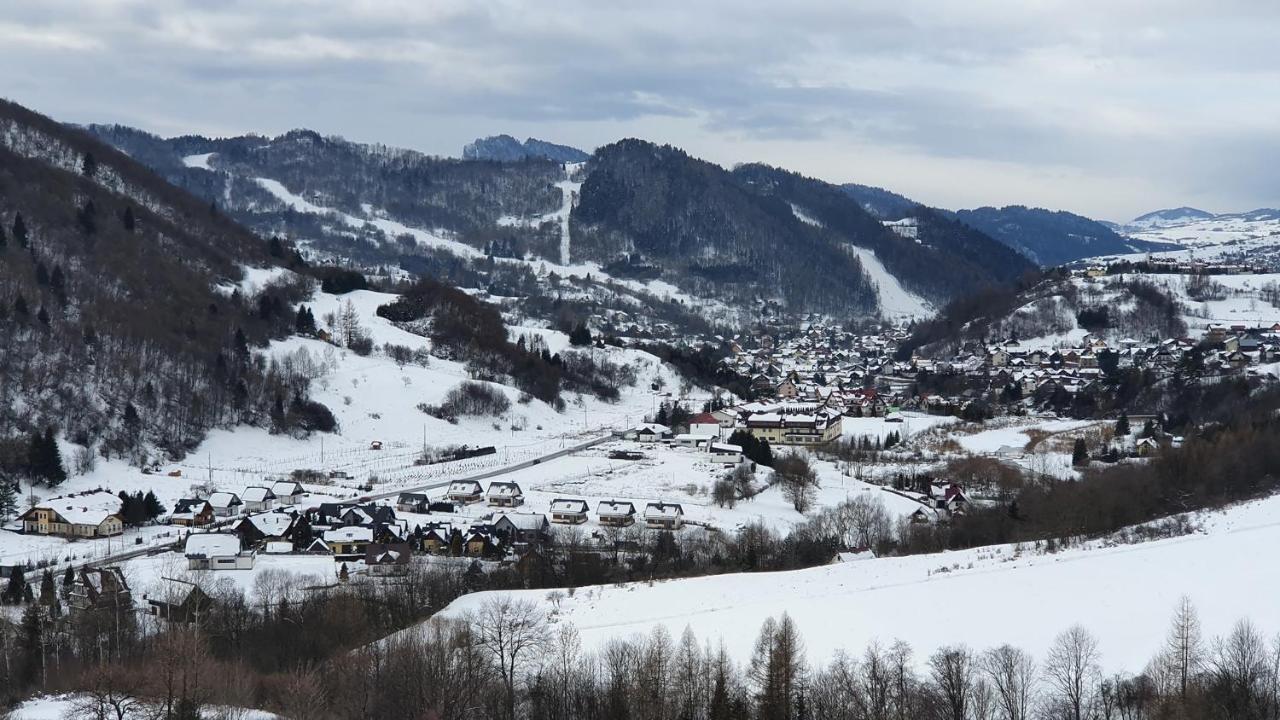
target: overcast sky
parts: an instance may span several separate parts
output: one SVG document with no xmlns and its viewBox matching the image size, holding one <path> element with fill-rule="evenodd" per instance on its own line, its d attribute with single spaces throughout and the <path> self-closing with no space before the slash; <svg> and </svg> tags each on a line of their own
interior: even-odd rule
<svg viewBox="0 0 1280 720">
<path fill-rule="evenodd" d="M 484 2 L 480 0 L 38 0 L 10 0 L 0 18 L 0 93 L 57 119 L 74 122 L 120 122 L 163 134 L 277 133 L 296 127 L 453 156 L 474 137 L 505 132 L 591 148 L 629 135 L 672 144 L 724 165 L 760 160 L 832 181 L 880 185 L 942 208 L 1015 203 L 1061 208 L 1119 221 L 1158 207 L 1188 204 L 1219 212 L 1280 205 L 1280 3 L 1273 1 L 955 0 L 708 2 L 696 0 Z"/>
</svg>

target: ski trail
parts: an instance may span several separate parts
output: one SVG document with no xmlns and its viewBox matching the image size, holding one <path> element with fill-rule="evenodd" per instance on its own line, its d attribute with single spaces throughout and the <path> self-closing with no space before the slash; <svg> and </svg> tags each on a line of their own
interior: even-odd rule
<svg viewBox="0 0 1280 720">
<path fill-rule="evenodd" d="M 556 214 L 560 223 L 561 232 L 560 253 L 560 264 L 565 265 L 570 264 L 570 252 L 571 244 L 569 222 L 575 194 L 579 191 L 582 182 L 573 182 L 572 177 L 575 172 L 583 163 L 564 163 L 565 178 L 555 184 L 562 191 L 562 206 Z"/>
</svg>

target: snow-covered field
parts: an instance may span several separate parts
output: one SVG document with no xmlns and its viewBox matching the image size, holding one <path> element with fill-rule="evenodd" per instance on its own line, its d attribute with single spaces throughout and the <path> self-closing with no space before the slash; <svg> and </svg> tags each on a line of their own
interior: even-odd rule
<svg viewBox="0 0 1280 720">
<path fill-rule="evenodd" d="M 1280 567 L 1258 552 L 1280 541 L 1279 495 L 1202 517 L 1204 533 L 1132 545 L 1094 546 L 1045 555 L 1004 545 L 959 552 L 844 563 L 791 572 L 730 575 L 660 582 L 579 588 L 573 595 L 557 597 L 558 609 L 554 609 L 546 591 L 518 591 L 513 594 L 543 605 L 556 622 L 574 624 L 587 647 L 599 647 L 611 637 L 645 634 L 663 624 L 675 635 L 690 626 L 702 641 L 722 642 L 739 662 L 749 659 L 757 630 L 766 618 L 788 613 L 796 622 L 813 660 L 827 660 L 840 648 L 856 653 L 872 642 L 908 641 L 921 659 L 940 646 L 963 643 L 979 649 L 1008 642 L 1043 657 L 1055 635 L 1074 623 L 1082 624 L 1100 638 L 1103 665 L 1110 669 L 1138 670 L 1160 646 L 1177 598 L 1187 594 L 1200 610 L 1206 636 L 1224 634 L 1237 619 L 1249 617 L 1265 632 L 1280 631 Z M 491 593 L 463 596 L 447 608 L 445 616 L 457 616 L 481 606 Z"/>
<path fill-rule="evenodd" d="M 80 714 L 76 704 L 76 696 L 68 694 L 44 696 L 27 700 L 11 710 L 7 717 L 11 720 L 68 720 L 80 717 L 90 717 Z M 233 716 L 245 720 L 278 720 L 280 716 L 260 710 L 235 708 Z M 209 708 L 207 714 L 211 717 L 225 708 Z"/>
</svg>

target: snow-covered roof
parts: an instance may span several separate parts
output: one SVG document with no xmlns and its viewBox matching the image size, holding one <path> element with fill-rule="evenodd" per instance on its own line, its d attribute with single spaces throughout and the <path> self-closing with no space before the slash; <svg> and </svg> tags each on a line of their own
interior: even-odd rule
<svg viewBox="0 0 1280 720">
<path fill-rule="evenodd" d="M 224 533 L 189 534 L 184 547 L 184 552 L 187 557 L 207 558 L 220 557 L 228 557 L 238 555 L 240 551 L 240 541 L 238 537 L 232 534 Z"/>
<path fill-rule="evenodd" d="M 215 492 L 210 495 L 208 499 L 209 503 L 215 508 L 226 508 L 241 504 L 240 498 L 234 493 L 226 492 Z"/>
<path fill-rule="evenodd" d="M 270 512 L 247 517 L 243 522 L 249 522 L 264 535 L 270 537 L 280 536 L 287 532 L 293 522 L 293 517 L 285 513 Z"/>
<path fill-rule="evenodd" d="M 742 453 L 743 449 L 742 446 L 728 443 L 711 443 L 710 448 L 711 452 L 732 453 Z"/>
<path fill-rule="evenodd" d="M 304 494 L 305 490 L 301 484 L 294 481 L 282 480 L 274 483 L 271 487 L 272 492 L 278 497 L 291 495 Z"/>
<path fill-rule="evenodd" d="M 626 501 L 600 501 L 597 507 L 597 514 L 601 516 L 625 516 L 634 514 L 635 510 L 633 503 Z"/>
<path fill-rule="evenodd" d="M 645 518 L 672 518 L 683 515 L 683 510 L 681 505 L 673 503 L 647 503 L 644 513 Z"/>
<path fill-rule="evenodd" d="M 76 495 L 51 499 L 36 506 L 36 508 L 44 508 L 53 510 L 70 524 L 99 525 L 110 516 L 119 513 L 122 503 L 119 497 L 103 490 Z"/>
<path fill-rule="evenodd" d="M 331 529 L 324 532 L 323 538 L 326 543 L 340 543 L 347 542 L 372 541 L 372 528 L 360 526 L 347 526 L 343 527 Z"/>
<path fill-rule="evenodd" d="M 478 493 L 481 489 L 480 483 L 473 480 L 465 480 L 463 481 L 455 481 L 450 484 L 447 491 L 448 494 L 460 493 L 465 494 Z"/>
<path fill-rule="evenodd" d="M 585 500 L 577 499 L 562 499 L 554 499 L 550 504 L 550 511 L 554 513 L 584 513 L 588 511 L 588 505 Z"/>
<path fill-rule="evenodd" d="M 498 522 L 504 519 L 516 528 L 520 530 L 537 530 L 543 528 L 547 523 L 546 517 L 539 513 L 506 513 L 499 517 Z"/>
<path fill-rule="evenodd" d="M 519 497 L 523 495 L 521 489 L 517 483 L 500 481 L 491 483 L 488 490 L 489 497 Z"/>
<path fill-rule="evenodd" d="M 242 501 L 259 503 L 274 499 L 276 497 L 272 490 L 268 488 L 259 486 L 246 487 L 241 495 Z"/>
</svg>

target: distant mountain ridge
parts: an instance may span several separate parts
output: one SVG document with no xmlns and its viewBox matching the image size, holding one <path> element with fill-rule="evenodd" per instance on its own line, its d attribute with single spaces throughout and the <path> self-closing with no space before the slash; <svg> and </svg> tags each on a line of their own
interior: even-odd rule
<svg viewBox="0 0 1280 720">
<path fill-rule="evenodd" d="M 552 143 L 534 138 L 528 138 L 522 143 L 511 135 L 501 134 L 475 140 L 464 147 L 462 157 L 468 160 L 487 160 L 507 162 L 536 158 L 548 159 L 561 163 L 585 162 L 590 155 L 582 150 L 569 146 Z"/>
<path fill-rule="evenodd" d="M 1126 237 L 1117 231 L 1117 227 L 1066 211 L 1012 205 L 999 208 L 984 207 L 954 211 L 938 211 L 994 238 L 1042 267 L 1051 267 L 1095 256 L 1120 254 L 1164 248 L 1159 244 Z M 907 197 L 882 188 L 856 184 L 843 184 L 841 189 L 882 220 L 893 221 L 919 214 L 922 205 Z"/>
<path fill-rule="evenodd" d="M 1163 209 L 1147 213 L 1135 218 L 1125 225 L 1129 229 L 1150 229 L 1174 226 L 1191 222 L 1214 219 L 1215 214 L 1195 208 L 1183 206 L 1178 208 Z"/>
</svg>

